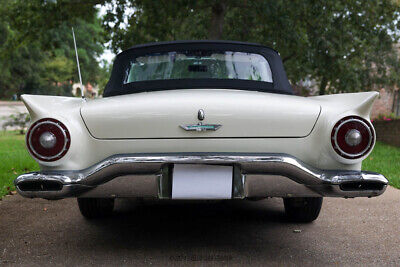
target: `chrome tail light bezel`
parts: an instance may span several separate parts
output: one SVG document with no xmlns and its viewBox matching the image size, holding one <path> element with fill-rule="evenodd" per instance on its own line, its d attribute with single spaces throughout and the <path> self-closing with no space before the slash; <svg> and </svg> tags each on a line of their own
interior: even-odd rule
<svg viewBox="0 0 400 267">
<path fill-rule="evenodd" d="M 358 116 L 348 116 L 339 120 L 334 126 L 331 133 L 331 141 L 332 147 L 337 154 L 344 158 L 349 159 L 357 159 L 361 158 L 369 153 L 372 149 L 375 143 L 375 132 L 373 128 L 372 124 L 363 118 Z M 357 123 L 360 127 L 364 127 L 363 131 L 364 129 L 368 134 L 367 143 L 364 148 L 360 151 L 356 153 L 351 153 L 347 151 L 342 147 L 341 147 L 337 137 L 342 138 L 346 138 L 342 136 L 338 136 L 340 129 L 348 123 Z M 365 138 L 365 136 L 362 137 Z"/>
<path fill-rule="evenodd" d="M 70 134 L 66 126 L 61 122 L 55 119 L 51 118 L 44 118 L 37 121 L 31 125 L 27 133 L 26 137 L 26 141 L 27 147 L 32 156 L 42 161 L 49 162 L 56 161 L 60 159 L 65 156 L 69 149 L 70 148 L 71 140 Z M 39 152 L 37 147 L 35 148 L 36 144 L 32 141 L 34 135 L 37 130 L 46 125 L 50 125 L 58 131 L 58 135 L 62 137 L 62 140 L 57 140 L 58 142 L 62 142 L 62 146 L 54 153 L 50 155 L 44 155 Z M 40 149 L 49 149 L 42 146 Z M 55 134 L 50 130 L 45 132 L 49 132 Z"/>
</svg>

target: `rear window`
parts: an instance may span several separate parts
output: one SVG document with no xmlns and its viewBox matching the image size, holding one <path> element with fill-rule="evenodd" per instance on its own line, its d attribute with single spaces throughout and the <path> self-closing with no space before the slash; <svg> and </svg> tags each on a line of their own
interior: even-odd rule
<svg viewBox="0 0 400 267">
<path fill-rule="evenodd" d="M 181 51 L 157 53 L 142 55 L 133 58 L 125 71 L 125 75 L 124 84 L 143 81 L 167 80 L 178 79 L 223 79 L 261 81 L 271 83 L 273 82 L 270 65 L 265 57 L 259 54 L 242 52 L 224 51 L 214 51 L 200 50 L 198 51 Z"/>
</svg>

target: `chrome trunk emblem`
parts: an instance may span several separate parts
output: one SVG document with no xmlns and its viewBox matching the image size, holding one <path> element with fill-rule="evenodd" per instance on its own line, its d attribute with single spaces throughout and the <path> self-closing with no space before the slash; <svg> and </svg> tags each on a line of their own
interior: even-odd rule
<svg viewBox="0 0 400 267">
<path fill-rule="evenodd" d="M 198 120 L 200 120 L 200 122 L 196 124 L 180 125 L 181 128 L 187 131 L 196 131 L 200 132 L 205 131 L 215 131 L 219 129 L 222 125 L 218 124 L 203 124 L 201 121 L 205 119 L 205 113 L 203 109 L 199 109 L 198 112 Z"/>
<path fill-rule="evenodd" d="M 202 124 L 200 121 L 198 124 L 180 125 L 180 127 L 187 131 L 200 131 L 198 132 L 207 131 L 215 131 L 219 129 L 222 125 L 216 124 Z"/>
</svg>

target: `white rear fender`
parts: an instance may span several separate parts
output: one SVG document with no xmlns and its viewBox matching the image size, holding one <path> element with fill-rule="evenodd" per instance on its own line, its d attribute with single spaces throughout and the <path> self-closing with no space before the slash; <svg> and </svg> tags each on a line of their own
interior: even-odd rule
<svg viewBox="0 0 400 267">
<path fill-rule="evenodd" d="M 333 159 L 345 164 L 357 164 L 361 169 L 361 161 L 365 159 L 369 155 L 372 150 L 361 158 L 355 159 L 347 159 L 340 156 L 336 153 L 331 144 L 331 136 L 332 130 L 336 123 L 343 118 L 349 116 L 358 116 L 369 122 L 370 120 L 370 114 L 373 104 L 379 93 L 374 91 L 372 92 L 353 93 L 329 95 L 311 97 L 309 98 L 316 101 L 321 105 L 322 109 L 320 117 L 313 132 L 313 138 L 320 144 L 324 144 L 321 151 L 318 165 L 323 166 L 327 166 Z M 374 143 L 376 138 L 374 132 Z"/>
<path fill-rule="evenodd" d="M 56 119 L 64 124 L 70 133 L 71 143 L 70 147 L 65 156 L 58 160 L 51 162 L 46 162 L 39 160 L 35 157 L 39 164 L 42 169 L 51 169 L 60 166 L 68 166 L 68 168 L 79 169 L 81 168 L 82 158 L 89 157 L 90 151 L 89 147 L 92 139 L 88 133 L 80 115 L 80 108 L 86 102 L 80 98 L 72 97 L 49 96 L 35 95 L 22 95 L 21 98 L 30 113 L 31 119 L 31 124 L 41 119 L 48 118 Z"/>
</svg>

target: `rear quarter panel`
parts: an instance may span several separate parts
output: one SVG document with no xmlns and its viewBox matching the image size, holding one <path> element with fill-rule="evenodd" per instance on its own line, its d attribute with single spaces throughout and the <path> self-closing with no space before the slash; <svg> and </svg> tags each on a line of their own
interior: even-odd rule
<svg viewBox="0 0 400 267">
<path fill-rule="evenodd" d="M 34 121 L 47 117 L 58 119 L 66 125 L 71 135 L 71 147 L 65 157 L 55 162 L 48 163 L 38 161 L 42 170 L 77 170 L 84 169 L 108 157 L 116 154 L 139 153 L 168 153 L 191 152 L 223 152 L 272 153 L 286 153 L 294 156 L 314 167 L 322 169 L 360 170 L 362 159 L 352 160 L 347 160 L 337 156 L 330 144 L 330 134 L 333 126 L 340 118 L 350 115 L 357 115 L 369 120 L 369 114 L 372 104 L 378 93 L 374 92 L 347 94 L 308 98 L 298 97 L 300 102 L 304 98 L 306 104 L 312 101 L 321 106 L 321 113 L 311 133 L 305 137 L 265 138 L 209 138 L 205 139 L 199 138 L 184 139 L 180 138 L 164 139 L 125 139 L 103 140 L 92 137 L 81 117 L 81 108 L 91 104 L 78 98 L 24 95 L 22 98 L 26 105 Z M 295 129 L 298 125 L 294 122 L 290 126 Z M 224 102 L 220 104 L 223 110 Z M 299 117 L 302 109 L 299 109 Z M 100 100 L 90 100 L 94 102 Z"/>
</svg>

